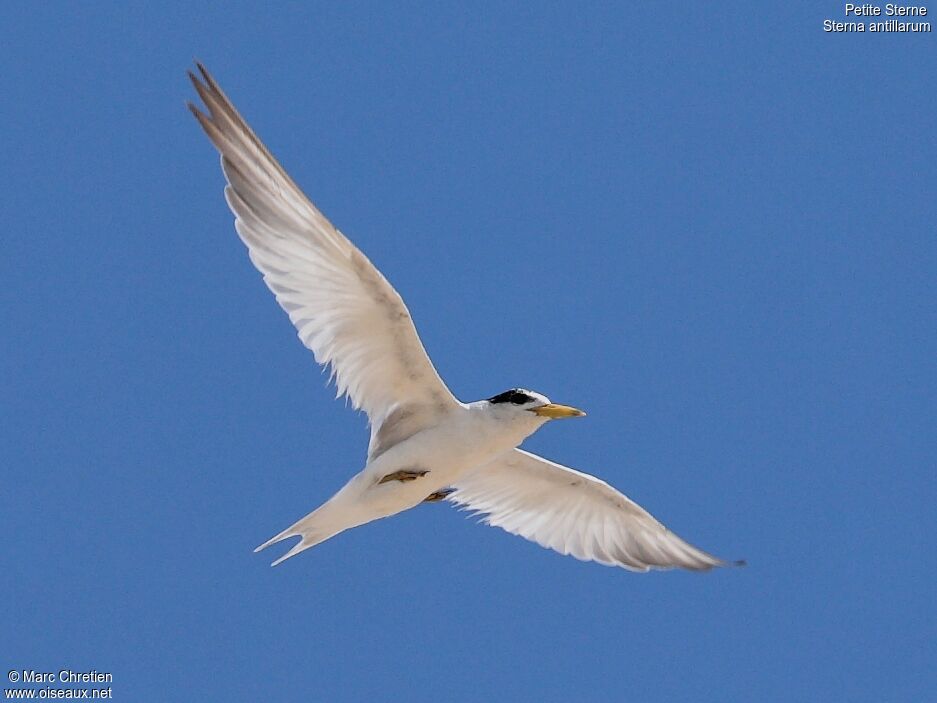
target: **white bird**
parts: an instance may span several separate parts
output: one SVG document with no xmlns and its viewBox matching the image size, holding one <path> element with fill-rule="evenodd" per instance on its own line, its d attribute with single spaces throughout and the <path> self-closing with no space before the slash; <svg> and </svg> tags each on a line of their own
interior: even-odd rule
<svg viewBox="0 0 937 703">
<path fill-rule="evenodd" d="M 586 414 L 531 391 L 515 388 L 485 400 L 463 404 L 452 395 L 429 360 L 402 298 L 371 262 L 319 212 L 259 140 L 203 66 L 198 63 L 201 79 L 188 72 L 208 114 L 189 102 L 189 106 L 221 156 L 227 202 L 235 217 L 235 228 L 248 249 L 251 259 L 319 363 L 330 367 L 339 395 L 347 394 L 355 408 L 366 411 L 371 430 L 366 466 L 324 504 L 257 548 L 255 552 L 292 537 L 301 538 L 273 566 L 352 527 L 395 514 L 426 502 L 445 500 L 487 516 L 485 522 L 564 554 L 636 571 L 677 567 L 703 571 L 727 563 L 685 542 L 632 501 L 605 482 L 516 448 L 548 420 Z"/>
</svg>

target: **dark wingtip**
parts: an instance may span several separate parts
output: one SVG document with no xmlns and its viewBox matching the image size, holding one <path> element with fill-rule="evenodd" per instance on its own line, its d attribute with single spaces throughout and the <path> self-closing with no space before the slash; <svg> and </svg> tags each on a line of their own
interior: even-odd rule
<svg viewBox="0 0 937 703">
<path fill-rule="evenodd" d="M 196 60 L 196 66 L 201 75 L 205 82 L 211 89 L 215 90 L 217 89 L 217 85 L 212 76 L 201 62 Z"/>
<path fill-rule="evenodd" d="M 199 109 L 200 108 L 190 101 L 187 101 L 186 104 L 188 108 L 198 121 L 204 130 L 208 133 L 210 138 L 212 137 L 212 130 L 213 126 L 209 117 Z"/>
<path fill-rule="evenodd" d="M 739 567 L 743 567 L 747 566 L 747 560 L 743 559 L 740 559 L 735 561 L 731 563 L 732 566 Z"/>
</svg>

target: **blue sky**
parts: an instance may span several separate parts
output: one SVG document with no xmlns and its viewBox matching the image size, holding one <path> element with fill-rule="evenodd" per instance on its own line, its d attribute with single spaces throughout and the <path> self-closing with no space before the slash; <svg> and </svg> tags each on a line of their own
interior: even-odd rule
<svg viewBox="0 0 937 703">
<path fill-rule="evenodd" d="M 276 7 L 222 3 L 98 7 L 3 5 L 0 55 L 3 151 L 0 431 L 2 562 L 0 664 L 6 669 L 109 671 L 116 700 L 921 701 L 935 690 L 935 553 L 937 161 L 934 35 L 829 35 L 822 19 L 843 19 L 840 3 L 727 3 L 678 6 L 432 4 L 302 3 Z M 634 574 L 564 558 L 435 504 L 346 533 L 274 570 L 252 548 L 324 500 L 363 464 L 366 421 L 339 402 L 250 264 L 224 204 L 217 156 L 183 106 L 193 93 L 183 71 L 203 59 L 269 146 L 323 211 L 371 257 L 404 296 L 441 374 L 460 398 L 473 401 L 519 384 L 588 410 L 586 420 L 547 425 L 525 447 L 609 480 L 694 544 L 750 566 L 707 574 Z"/>
</svg>

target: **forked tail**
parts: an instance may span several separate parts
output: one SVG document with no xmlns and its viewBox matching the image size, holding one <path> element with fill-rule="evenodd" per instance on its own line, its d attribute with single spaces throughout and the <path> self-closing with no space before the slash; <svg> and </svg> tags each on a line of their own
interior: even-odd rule
<svg viewBox="0 0 937 703">
<path fill-rule="evenodd" d="M 290 550 L 270 565 L 275 566 L 288 559 L 360 523 L 349 521 L 347 511 L 341 509 L 335 502 L 336 496 L 286 529 L 255 549 L 255 553 L 283 540 L 297 536 L 301 537 L 300 541 L 293 545 Z"/>
</svg>

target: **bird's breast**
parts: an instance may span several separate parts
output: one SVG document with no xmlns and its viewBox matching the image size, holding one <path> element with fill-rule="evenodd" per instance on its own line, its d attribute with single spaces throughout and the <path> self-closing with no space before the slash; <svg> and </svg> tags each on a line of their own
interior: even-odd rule
<svg viewBox="0 0 937 703">
<path fill-rule="evenodd" d="M 417 433 L 390 449 L 369 465 L 369 470 L 384 475 L 393 471 L 419 469 L 428 471 L 426 478 L 414 483 L 420 483 L 435 490 L 452 484 L 467 471 L 490 461 L 496 456 L 519 445 L 527 434 L 519 430 L 470 413 L 460 413 L 445 419 L 438 424 Z"/>
</svg>

